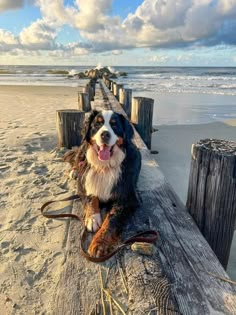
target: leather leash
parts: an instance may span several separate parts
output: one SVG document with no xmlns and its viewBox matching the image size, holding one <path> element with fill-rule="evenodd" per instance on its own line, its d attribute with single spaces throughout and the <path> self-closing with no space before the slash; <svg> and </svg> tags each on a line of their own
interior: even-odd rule
<svg viewBox="0 0 236 315">
<path fill-rule="evenodd" d="M 88 254 L 84 248 L 83 244 L 85 243 L 86 237 L 87 232 L 83 222 L 83 220 L 80 216 L 73 214 L 68 213 L 58 214 L 52 214 L 44 213 L 44 211 L 47 207 L 49 205 L 53 203 L 65 201 L 70 201 L 80 199 L 83 197 L 81 195 L 75 194 L 77 195 L 72 195 L 66 198 L 58 200 L 52 200 L 47 202 L 43 204 L 40 210 L 43 216 L 47 218 L 67 218 L 65 217 L 73 218 L 77 219 L 84 226 L 84 230 L 83 230 L 80 242 L 80 249 L 82 256 L 86 258 L 89 261 L 98 263 L 99 262 L 103 262 L 105 261 L 114 255 L 123 248 L 136 242 L 155 243 L 158 237 L 158 233 L 157 232 L 153 230 L 149 230 L 138 233 L 130 237 L 125 240 L 112 251 L 108 254 L 100 257 L 93 257 Z"/>
</svg>

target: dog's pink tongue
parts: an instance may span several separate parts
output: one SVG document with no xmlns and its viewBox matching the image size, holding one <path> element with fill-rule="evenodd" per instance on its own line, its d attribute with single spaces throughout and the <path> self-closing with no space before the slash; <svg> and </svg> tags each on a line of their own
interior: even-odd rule
<svg viewBox="0 0 236 315">
<path fill-rule="evenodd" d="M 98 154 L 99 159 L 103 161 L 105 160 L 109 160 L 110 158 L 110 148 L 108 146 L 104 145 L 103 145 L 101 146 L 100 146 Z"/>
</svg>

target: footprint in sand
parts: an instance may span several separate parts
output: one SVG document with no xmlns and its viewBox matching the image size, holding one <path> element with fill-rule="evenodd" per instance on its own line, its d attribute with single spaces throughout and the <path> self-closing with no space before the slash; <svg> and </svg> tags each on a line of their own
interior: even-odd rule
<svg viewBox="0 0 236 315">
<path fill-rule="evenodd" d="M 5 157 L 4 161 L 5 159 L 5 162 L 11 162 L 18 159 L 18 157 L 16 156 L 9 156 Z"/>
<path fill-rule="evenodd" d="M 27 174 L 28 173 L 26 168 L 24 166 L 21 166 L 17 167 L 17 169 L 16 174 L 19 175 Z"/>
<path fill-rule="evenodd" d="M 35 163 L 33 163 L 30 169 L 32 171 L 36 174 L 39 175 L 43 175 L 47 173 L 48 171 L 48 170 L 47 166 L 43 165 L 35 165 Z"/>
<path fill-rule="evenodd" d="M 17 172 L 16 173 L 17 175 L 21 175 L 28 174 L 31 170 L 30 168 L 33 163 L 32 161 L 28 160 L 24 160 L 18 159 L 20 160 L 16 162 L 18 163 L 13 164 L 13 165 L 12 169 Z"/>
<path fill-rule="evenodd" d="M 8 248 L 9 247 L 11 243 L 8 241 L 4 241 L 0 243 L 0 247 L 3 249 Z"/>
<path fill-rule="evenodd" d="M 1 163 L 0 166 L 0 171 L 4 171 L 10 168 L 10 166 L 4 163 Z"/>
<path fill-rule="evenodd" d="M 32 248 L 24 248 L 23 246 L 19 246 L 21 247 L 15 248 L 14 247 L 13 251 L 18 253 L 14 260 L 18 262 L 19 261 L 21 260 L 22 256 L 24 256 L 30 253 L 35 252 L 36 252 L 36 249 Z"/>
</svg>

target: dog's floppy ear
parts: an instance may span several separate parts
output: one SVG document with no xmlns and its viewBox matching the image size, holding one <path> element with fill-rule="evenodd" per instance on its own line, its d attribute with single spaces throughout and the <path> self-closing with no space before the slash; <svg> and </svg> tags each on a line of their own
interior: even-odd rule
<svg viewBox="0 0 236 315">
<path fill-rule="evenodd" d="M 120 116 L 123 126 L 124 132 L 124 136 L 125 144 L 127 144 L 131 143 L 132 139 L 134 135 L 134 132 L 133 127 L 130 123 L 127 118 L 126 118 L 121 114 L 118 115 Z"/>
<path fill-rule="evenodd" d="M 72 166 L 75 160 L 75 157 L 77 153 L 78 149 L 78 147 L 73 149 L 72 149 L 66 152 L 63 157 L 63 161 L 66 162 L 70 163 Z"/>
<path fill-rule="evenodd" d="M 84 123 L 84 127 L 82 131 L 82 142 L 85 141 L 89 141 L 89 130 L 92 122 L 96 116 L 99 112 L 95 110 L 92 110 L 85 119 Z"/>
</svg>

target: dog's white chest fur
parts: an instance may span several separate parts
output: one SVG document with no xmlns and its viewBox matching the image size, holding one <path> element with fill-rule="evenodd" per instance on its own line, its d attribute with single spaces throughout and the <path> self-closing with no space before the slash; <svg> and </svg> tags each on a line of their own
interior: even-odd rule
<svg viewBox="0 0 236 315">
<path fill-rule="evenodd" d="M 112 189 L 119 179 L 120 169 L 109 169 L 103 172 L 98 173 L 96 169 L 92 168 L 91 168 L 88 173 L 86 177 L 85 186 L 87 196 L 88 195 L 92 195 L 97 197 L 102 201 L 108 201 L 110 198 Z"/>
<path fill-rule="evenodd" d="M 85 182 L 85 186 L 86 194 L 98 197 L 102 201 L 108 201 L 111 196 L 111 192 L 114 186 L 118 181 L 121 171 L 121 164 L 125 157 L 125 155 L 116 145 L 113 151 L 113 155 L 109 161 L 102 162 L 98 160 L 96 153 L 92 147 L 89 148 L 87 152 L 87 159 L 91 167 L 86 176 Z"/>
</svg>

